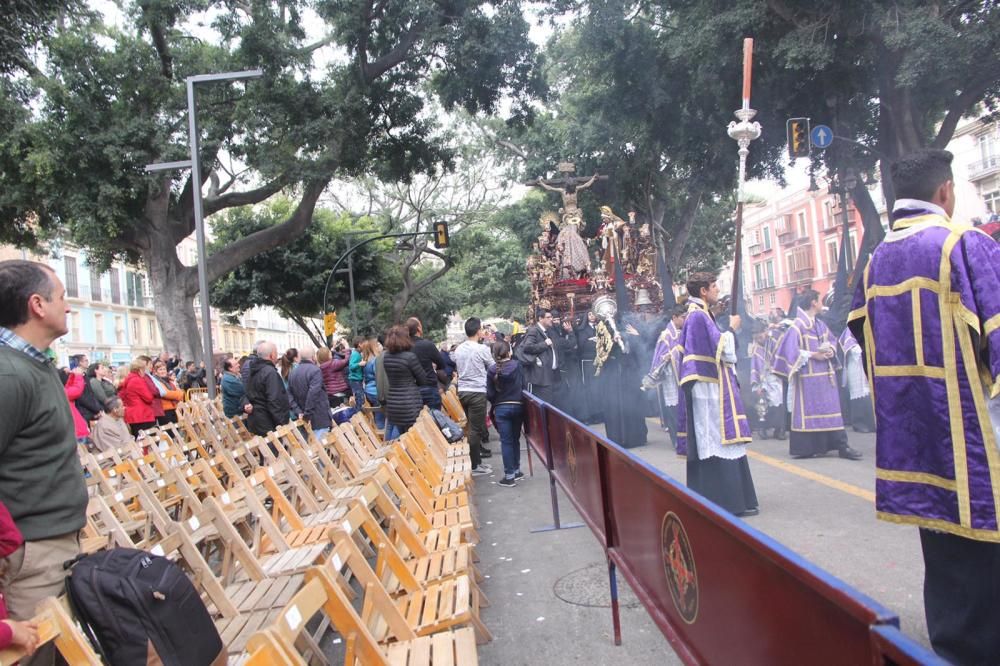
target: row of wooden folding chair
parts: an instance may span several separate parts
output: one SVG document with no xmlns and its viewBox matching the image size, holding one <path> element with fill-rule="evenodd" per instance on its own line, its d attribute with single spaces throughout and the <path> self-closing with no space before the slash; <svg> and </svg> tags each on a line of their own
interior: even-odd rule
<svg viewBox="0 0 1000 666">
<path fill-rule="evenodd" d="M 429 432 L 416 431 L 407 441 L 387 448 L 377 441 L 377 434 L 358 423 L 335 440 L 358 456 L 359 451 L 368 458 L 363 467 L 342 471 L 336 462 L 345 460 L 340 450 L 316 439 L 309 428 L 288 427 L 249 442 L 217 426 L 218 415 L 207 414 L 199 424 L 185 423 L 151 432 L 151 454 L 135 449 L 107 457 L 110 461 L 91 460 L 89 468 L 101 476 L 93 485 L 109 494 L 93 498 L 88 526 L 98 543 L 103 529 L 109 542 L 146 546 L 153 542 L 150 523 L 173 539 L 187 538 L 188 567 L 199 580 L 216 579 L 199 548 L 212 541 L 222 542 L 222 578 L 203 590 L 224 625 L 223 632 L 237 652 L 251 633 L 269 620 L 301 580 L 301 571 L 314 563 L 328 561 L 329 538 L 324 538 L 333 526 L 376 551 L 380 583 L 397 595 L 401 605 L 426 607 L 428 594 L 441 598 L 440 589 L 461 586 L 465 605 L 474 611 L 475 620 L 441 610 L 442 622 L 473 622 L 484 641 L 489 637 L 478 618 L 478 608 L 486 602 L 478 588 L 471 544 L 437 534 L 430 550 L 420 538 L 420 530 L 455 532 L 447 527 L 456 519 L 438 516 L 431 501 L 406 485 L 417 477 L 439 481 L 449 475 L 457 481 L 444 507 L 457 508 L 468 477 L 449 458 L 459 458 Z M 257 537 L 237 530 L 240 521 L 252 516 Z M 415 625 L 424 632 L 440 625 L 438 621 Z M 161 550 L 174 542 L 163 538 L 152 548 Z M 225 587 L 221 586 L 233 569 L 241 571 Z M 146 505 L 163 501 L 173 502 L 155 509 Z M 272 504 L 270 515 L 261 500 Z"/>
<path fill-rule="evenodd" d="M 315 567 L 306 572 L 304 586 L 291 600 L 272 625 L 254 635 L 248 643 L 248 648 L 262 654 L 266 653 L 277 664 L 305 664 L 307 655 L 303 653 L 301 635 L 304 628 L 318 617 L 325 619 L 344 637 L 345 665 L 406 665 L 431 664 L 435 666 L 474 665 L 478 663 L 475 634 L 472 628 L 434 630 L 416 620 L 419 629 L 414 629 L 413 620 L 424 613 L 412 613 L 409 619 L 397 604 L 386 594 L 359 553 L 350 547 L 353 542 L 343 533 L 329 564 Z M 338 580 L 342 566 L 352 569 L 361 608 L 360 613 Z M 393 637 L 392 642 L 378 641 L 376 631 Z M 427 618 L 434 618 L 428 609 Z"/>
</svg>

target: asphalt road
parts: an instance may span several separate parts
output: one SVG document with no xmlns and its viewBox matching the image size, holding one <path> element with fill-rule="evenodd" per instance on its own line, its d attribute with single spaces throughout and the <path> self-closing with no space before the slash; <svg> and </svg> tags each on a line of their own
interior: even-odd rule
<svg viewBox="0 0 1000 666">
<path fill-rule="evenodd" d="M 495 485 L 501 474 L 476 478 L 475 501 L 480 521 L 479 567 L 487 577 L 481 587 L 492 603 L 482 614 L 496 640 L 480 647 L 480 664 L 575 664 L 582 661 L 598 664 L 672 664 L 680 662 L 625 583 L 621 581 L 623 645 L 613 646 L 610 617 L 607 572 L 602 551 L 587 528 L 532 533 L 532 529 L 552 523 L 547 479 L 536 459 L 535 476 L 510 489 Z M 865 455 L 861 461 L 848 461 L 831 454 L 823 458 L 793 460 L 788 454 L 788 441 L 758 440 L 752 444 L 750 463 L 761 508 L 761 515 L 746 519 L 754 526 L 898 614 L 903 632 L 928 646 L 922 601 L 923 567 L 916 528 L 876 521 L 874 509 L 874 436 L 849 432 L 850 444 Z M 674 453 L 667 437 L 654 419 L 649 419 L 649 444 L 631 451 L 683 482 L 686 462 Z M 577 520 L 571 504 L 561 495 L 560 508 L 564 524 Z M 488 446 L 498 451 L 489 462 L 502 470 L 496 433 Z M 527 472 L 526 454 L 522 453 L 522 469 Z"/>
</svg>

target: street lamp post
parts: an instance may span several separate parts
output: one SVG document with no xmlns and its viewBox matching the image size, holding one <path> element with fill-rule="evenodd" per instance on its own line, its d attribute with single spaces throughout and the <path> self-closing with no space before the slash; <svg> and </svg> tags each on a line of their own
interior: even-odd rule
<svg viewBox="0 0 1000 666">
<path fill-rule="evenodd" d="M 259 69 L 234 72 L 196 75 L 186 78 L 189 124 L 189 138 L 190 160 L 151 164 L 146 166 L 146 171 L 151 172 L 187 168 L 191 168 L 193 207 L 198 258 L 199 297 L 201 302 L 202 320 L 202 342 L 209 399 L 214 399 L 216 394 L 211 323 L 210 302 L 207 275 L 206 246 L 202 194 L 202 180 L 199 156 L 199 139 L 195 90 L 195 84 L 204 83 L 259 78 L 263 76 L 263 71 Z"/>
</svg>

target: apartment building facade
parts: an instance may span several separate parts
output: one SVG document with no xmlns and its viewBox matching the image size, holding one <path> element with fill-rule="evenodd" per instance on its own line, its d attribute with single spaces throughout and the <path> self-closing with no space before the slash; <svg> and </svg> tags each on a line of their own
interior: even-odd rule
<svg viewBox="0 0 1000 666">
<path fill-rule="evenodd" d="M 795 294 L 806 288 L 816 289 L 823 297 L 832 289 L 839 263 L 845 216 L 848 227 L 848 260 L 853 265 L 863 228 L 860 214 L 850 201 L 846 209 L 842 208 L 840 198 L 829 193 L 827 183 L 820 183 L 816 192 L 805 188 L 785 193 L 765 203 L 747 205 L 744 210 L 743 233 L 745 289 L 748 295 L 747 304 L 748 311 L 759 316 L 767 315 L 775 306 L 788 311 Z"/>
<path fill-rule="evenodd" d="M 8 246 L 0 246 L 0 259 L 27 259 L 46 264 L 55 272 L 66 287 L 69 312 L 67 316 L 68 333 L 53 344 L 60 366 L 67 364 L 70 356 L 80 354 L 115 365 L 127 363 L 136 356 L 143 354 L 154 356 L 164 351 L 162 336 L 155 314 L 153 297 L 145 271 L 116 261 L 107 271 L 100 272 L 91 265 L 85 250 L 66 245 L 56 245 L 45 254 L 34 253 Z M 293 321 L 283 318 L 271 308 L 253 308 L 233 323 L 230 318 L 212 308 L 211 322 L 214 352 L 239 356 L 250 353 L 255 340 L 266 339 L 274 341 L 280 349 L 305 346 L 310 340 Z M 201 333 L 201 313 L 196 300 L 196 319 Z"/>
</svg>

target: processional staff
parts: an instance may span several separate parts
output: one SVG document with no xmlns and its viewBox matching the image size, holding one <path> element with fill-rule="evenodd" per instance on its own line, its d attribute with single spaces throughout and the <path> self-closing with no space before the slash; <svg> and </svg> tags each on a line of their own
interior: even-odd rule
<svg viewBox="0 0 1000 666">
<path fill-rule="evenodd" d="M 744 188 L 746 173 L 746 162 L 749 152 L 750 142 L 760 137 L 761 129 L 759 122 L 750 122 L 756 114 L 755 110 L 750 108 L 751 73 L 752 67 L 753 38 L 745 38 L 743 53 L 743 75 L 742 108 L 734 112 L 740 122 L 729 122 L 728 135 L 738 143 L 739 165 L 738 188 L 735 229 L 736 234 L 731 299 L 731 314 L 737 315 L 738 297 L 740 288 L 742 251 L 742 220 L 745 195 Z"/>
</svg>

